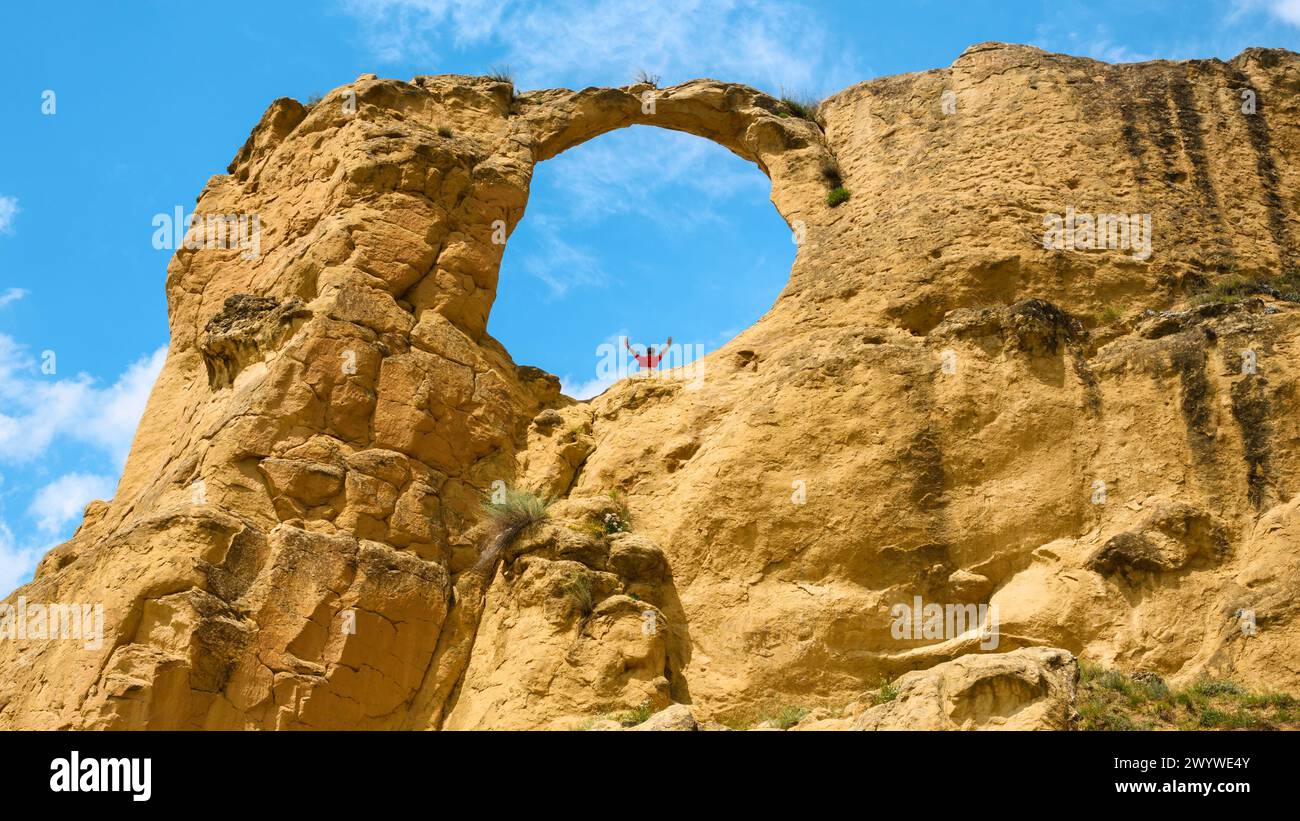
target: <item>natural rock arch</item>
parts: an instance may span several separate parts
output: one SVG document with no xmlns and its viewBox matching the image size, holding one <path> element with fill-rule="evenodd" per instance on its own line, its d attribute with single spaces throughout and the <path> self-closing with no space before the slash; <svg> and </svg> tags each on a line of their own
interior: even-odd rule
<svg viewBox="0 0 1300 821">
<path fill-rule="evenodd" d="M 624 487 L 641 535 L 661 547 L 681 596 L 662 608 L 675 642 L 664 651 L 705 715 L 772 702 L 842 704 L 875 681 L 972 651 L 961 640 L 901 646 L 890 636 L 888 608 L 895 601 L 1000 601 L 1002 649 L 1050 643 L 1181 678 L 1233 672 L 1291 689 L 1300 622 L 1294 615 L 1300 512 L 1293 386 L 1297 311 L 1254 299 L 1143 318 L 1141 314 L 1186 305 L 1167 285 L 1203 275 L 1212 250 L 1268 265 L 1293 257 L 1293 235 L 1273 229 L 1295 212 L 1275 191 L 1295 189 L 1299 156 L 1295 108 L 1269 102 L 1250 120 L 1223 89 L 1252 86 L 1262 101 L 1290 101 L 1300 65 L 1294 53 L 1252 50 L 1233 60 L 1115 66 L 1016 46 L 979 44 L 947 68 L 858 84 L 820 106 L 823 127 L 781 114 L 779 102 L 746 88 L 701 80 L 657 92 L 655 113 L 641 111 L 643 87 L 519 93 L 489 78 L 420 77 L 409 83 L 364 76 L 310 106 L 276 100 L 228 169 L 207 183 L 195 212 L 262 215 L 261 255 L 247 260 L 235 249 L 179 249 L 167 270 L 171 346 L 113 501 L 91 504 L 74 539 L 50 551 L 21 595 L 31 602 L 103 602 L 103 644 L 0 642 L 0 727 L 437 727 L 473 650 L 478 617 L 458 582 L 472 561 L 481 494 L 493 481 L 538 478 L 563 491 L 572 510 Z M 666 126 L 718 141 L 768 172 L 778 212 L 809 230 L 778 308 L 710 358 L 708 390 L 691 393 L 661 384 L 626 384 L 589 404 L 566 404 L 551 376 L 517 365 L 485 332 L 501 256 L 492 224 L 520 221 L 534 164 L 599 133 L 633 123 Z M 1099 252 L 1064 257 L 1041 247 L 1037 221 L 1079 197 L 1125 213 L 1155 210 L 1163 247 L 1147 262 Z M 1093 345 L 1068 321 L 1132 294 L 1144 301 Z M 1176 546 L 1164 569 L 1089 560 L 1116 543 Z M 1197 206 L 1208 194 L 1183 172 L 1203 167 L 1217 199 L 1243 218 L 1227 231 Z M 827 209 L 823 169 L 832 153 L 854 198 Z M 1246 608 L 1270 615 L 1259 635 L 1242 642 L 1227 615 Z M 1171 120 L 1169 88 L 1185 87 L 1206 118 Z M 664 576 L 645 544 L 626 551 L 628 572 Z M 1224 367 L 1241 348 L 1262 352 L 1259 375 Z M 1128 574 L 1153 574 L 1156 594 L 1134 604 Z M 1109 505 L 1090 503 L 1087 483 L 1100 476 L 1113 491 Z M 536 726 L 538 711 L 500 712 L 514 726 Z M 577 699 L 547 708 L 574 715 L 597 705 Z M 942 350 L 960 357 L 956 374 L 939 369 Z M 958 117 L 940 112 L 944 91 L 956 94 Z M 337 622 L 348 609 L 358 616 L 355 634 Z"/>
<path fill-rule="evenodd" d="M 470 589 L 452 596 L 453 578 L 473 560 L 480 494 L 496 480 L 514 481 L 532 418 L 561 402 L 555 377 L 515 365 L 485 331 L 503 251 L 495 227 L 516 225 L 523 214 L 534 164 L 606 131 L 642 122 L 710 138 L 755 163 L 773 180 L 772 199 L 786 220 L 807 219 L 825 194 L 820 170 L 829 159 L 815 124 L 785 114 L 776 100 L 744 87 L 702 80 L 663 90 L 643 88 L 525 93 L 487 78 L 421 77 L 406 84 L 366 75 L 307 107 L 287 98 L 273 102 L 224 174 L 210 179 L 195 213 L 261 215 L 260 254 L 203 246 L 178 250 L 167 271 L 171 344 L 114 501 L 92 506 L 77 538 L 49 553 L 30 590 L 55 601 L 104 589 L 99 564 L 117 556 L 120 586 L 107 595 L 105 648 L 88 660 L 61 646 L 45 648 L 42 666 L 67 671 L 65 711 L 34 722 L 83 726 L 393 726 L 426 720 L 436 725 L 472 646 L 477 615 L 447 604 L 474 598 Z M 352 641 L 332 622 L 346 607 L 402 626 L 394 636 L 377 623 L 365 644 Z M 149 556 L 163 544 L 194 545 L 199 553 L 159 563 Z M 145 684 L 122 692 L 100 679 L 105 670 Z M 307 558 L 331 575 L 336 581 L 322 588 L 302 563 Z M 186 626 L 164 639 L 153 630 L 159 622 Z M 351 680 L 358 667 L 379 671 L 369 684 Z M 13 716 L 29 696 L 3 693 Z M 642 111 L 645 91 L 656 104 Z"/>
<path fill-rule="evenodd" d="M 778 252 L 775 261 L 764 252 L 761 301 L 745 299 L 746 314 L 728 317 L 724 325 L 733 329 L 723 338 L 704 330 L 711 350 L 730 340 L 768 311 L 788 281 L 797 246 L 777 218 L 795 226 L 806 220 L 785 214 L 773 204 L 781 200 L 789 213 L 801 206 L 788 192 L 807 162 L 818 168 L 832 166 L 816 123 L 787 115 L 784 104 L 749 89 L 707 81 L 694 81 L 671 88 L 589 89 L 580 92 L 544 91 L 520 95 L 514 108 L 531 126 L 534 159 L 540 164 L 623 130 L 638 131 L 643 141 L 611 141 L 598 156 L 613 164 L 633 163 L 638 173 L 625 181 L 655 185 L 658 164 L 673 162 L 657 152 L 668 140 L 664 132 L 687 136 L 672 144 L 690 152 L 708 150 L 709 166 L 696 169 L 708 175 L 726 168 L 725 175 L 742 175 L 747 183 L 743 198 L 714 202 L 710 209 L 727 211 L 726 223 L 735 222 L 734 207 L 757 208 L 751 224 L 735 224 L 721 228 L 737 251 L 752 248 Z M 511 230 L 504 267 L 512 272 L 538 250 L 531 232 L 516 232 L 538 208 L 559 206 L 541 196 L 540 180 L 563 186 L 586 175 L 586 163 L 570 161 L 557 164 L 531 179 L 527 215 Z M 488 329 L 520 360 L 555 368 L 558 362 L 538 355 L 526 342 L 518 352 L 509 329 L 533 311 L 536 294 L 532 288 L 517 288 L 518 278 L 500 282 L 497 297 L 509 302 L 508 319 L 501 316 L 503 306 L 494 300 L 495 313 Z M 593 311 L 592 318 L 626 321 L 626 314 L 606 315 L 615 305 L 571 307 L 564 314 L 575 321 L 578 310 Z M 675 253 L 706 254 L 712 237 L 699 235 Z M 565 225 L 566 242 L 592 242 L 577 226 Z M 621 255 L 616 249 L 600 261 L 606 272 L 618 270 Z M 672 210 L 681 203 L 666 195 L 651 205 L 655 210 Z M 634 221 L 600 221 L 603 230 L 632 229 Z M 591 190 L 594 202 L 623 189 L 617 182 L 611 191 Z M 692 287 L 672 278 L 656 282 L 674 289 Z M 658 246 L 661 238 L 644 234 L 644 240 Z M 549 221 L 554 213 L 535 214 L 534 219 Z M 680 292 L 676 301 L 689 300 L 693 294 Z M 737 281 L 730 284 L 739 289 L 753 286 Z M 732 270 L 729 259 L 717 260 Z M 823 176 L 821 208 L 825 210 Z M 661 134 L 664 142 L 649 142 Z"/>
<path fill-rule="evenodd" d="M 527 124 L 533 163 L 541 163 L 606 133 L 637 125 L 650 126 L 690 134 L 717 144 L 757 166 L 771 182 L 771 202 L 789 226 L 802 233 L 824 214 L 828 182 L 837 172 L 837 165 L 816 122 L 793 115 L 784 103 L 750 87 L 704 79 L 698 79 L 661 89 L 643 83 L 621 88 L 553 89 L 522 93 L 513 100 L 511 112 Z"/>
<path fill-rule="evenodd" d="M 792 115 L 784 104 L 752 88 L 710 80 L 695 80 L 663 89 L 643 84 L 614 89 L 590 88 L 581 91 L 551 90 L 526 93 L 518 98 L 519 115 L 530 125 L 534 162 L 542 162 L 599 135 L 633 125 L 646 125 L 684 132 L 715 142 L 758 166 L 773 182 L 773 203 L 789 222 L 814 203 L 801 201 L 795 191 L 802 184 L 818 184 L 822 178 L 819 170 L 834 163 L 816 123 Z"/>
</svg>

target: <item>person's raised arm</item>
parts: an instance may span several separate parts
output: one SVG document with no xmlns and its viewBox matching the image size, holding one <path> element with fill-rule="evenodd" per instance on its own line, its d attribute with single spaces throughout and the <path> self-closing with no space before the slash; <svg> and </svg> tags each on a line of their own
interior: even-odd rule
<svg viewBox="0 0 1300 821">
<path fill-rule="evenodd" d="M 658 352 L 661 357 L 666 355 L 671 347 L 672 343 L 672 338 L 673 337 L 669 336 L 665 345 Z"/>
</svg>

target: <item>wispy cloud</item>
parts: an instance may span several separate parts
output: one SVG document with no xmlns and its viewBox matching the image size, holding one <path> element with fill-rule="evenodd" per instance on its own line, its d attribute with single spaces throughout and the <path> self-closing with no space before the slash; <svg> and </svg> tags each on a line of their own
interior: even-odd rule
<svg viewBox="0 0 1300 821">
<path fill-rule="evenodd" d="M 42 551 L 40 548 L 32 546 L 19 546 L 11 530 L 4 522 L 0 520 L 0 597 L 4 597 L 29 578 Z"/>
<path fill-rule="evenodd" d="M 526 88 L 566 85 L 625 85 L 640 68 L 661 76 L 669 84 L 705 75 L 748 83 L 771 90 L 785 88 L 825 94 L 863 78 L 848 49 L 834 48 L 832 32 L 816 12 L 800 2 L 769 3 L 756 0 L 670 0 L 648 3 L 637 0 L 552 0 L 543 4 L 516 0 L 343 0 L 342 8 L 360 21 L 364 38 L 377 59 L 387 62 L 410 60 L 432 62 L 447 52 L 473 46 L 490 48 L 515 69 L 516 81 Z"/>
<path fill-rule="evenodd" d="M 0 442 L 0 464 L 27 465 L 47 466 L 57 460 L 63 446 L 69 445 L 80 454 L 78 461 L 97 458 L 108 468 L 119 470 L 124 463 L 150 391 L 165 358 L 166 348 L 161 348 L 130 365 L 111 385 L 103 386 L 84 373 L 68 379 L 40 373 L 40 359 L 8 336 L 0 333 Z M 10 523 L 0 517 L 0 597 L 6 594 L 29 577 L 38 559 L 52 544 L 65 536 L 66 527 L 77 519 L 88 501 L 112 497 L 117 479 L 105 474 L 73 471 L 46 483 L 34 493 L 26 510 L 29 522 L 19 529 L 22 539 L 16 537 Z"/>
<path fill-rule="evenodd" d="M 42 532 L 53 534 L 61 530 L 80 515 L 88 502 L 97 499 L 110 499 L 115 492 L 116 480 L 112 477 L 102 475 L 81 473 L 69 473 L 46 485 L 39 490 L 32 501 L 29 512 Z"/>
<path fill-rule="evenodd" d="M 14 232 L 12 227 L 15 216 L 19 213 L 18 202 L 16 198 L 11 196 L 0 195 L 0 233 L 5 233 L 10 234 Z"/>
<path fill-rule="evenodd" d="M 1097 4 L 1067 7 L 1047 6 L 1036 28 L 1033 44 L 1048 50 L 1087 56 L 1110 62 L 1138 62 L 1157 59 L 1180 60 L 1214 57 L 1230 59 L 1247 47 L 1281 45 L 1287 41 L 1278 25 L 1280 21 L 1300 28 L 1300 0 L 1227 0 L 1212 5 L 1204 14 L 1207 19 L 1203 25 L 1179 26 L 1176 19 L 1185 15 L 1179 4 L 1158 4 L 1154 10 L 1128 11 L 1128 20 L 1118 19 L 1109 7 Z"/>
<path fill-rule="evenodd" d="M 1104 29 L 1093 37 L 1084 41 L 1082 45 L 1082 54 L 1089 57 L 1111 63 L 1125 63 L 1146 62 L 1156 59 L 1155 55 L 1151 53 L 1136 51 L 1126 45 L 1114 42 Z"/>
<path fill-rule="evenodd" d="M 635 126 L 583 145 L 559 156 L 540 172 L 544 183 L 553 181 L 561 196 L 568 218 L 587 223 L 617 214 L 631 214 L 654 221 L 667 230 L 682 231 L 726 223 L 726 201 L 739 196 L 754 199 L 767 199 L 770 185 L 767 179 L 750 164 L 733 156 L 720 146 L 692 135 Z"/>
<path fill-rule="evenodd" d="M 659 232 L 681 235 L 724 228 L 730 221 L 731 205 L 736 199 L 767 200 L 771 183 L 756 168 L 714 144 L 695 136 L 648 129 L 632 129 L 604 136 L 597 142 L 585 144 L 550 161 L 534 179 L 531 209 L 542 209 L 528 217 L 530 246 L 519 267 L 546 284 L 551 298 L 565 297 L 573 288 L 604 287 L 612 281 L 605 268 L 609 256 L 598 239 L 588 248 L 594 231 L 603 231 L 611 218 L 629 217 L 652 223 Z"/>
<path fill-rule="evenodd" d="M 593 398 L 601 394 L 611 386 L 617 382 L 617 378 L 595 378 L 585 381 L 573 382 L 567 376 L 561 379 L 561 393 L 574 399 L 585 400 Z"/>
<path fill-rule="evenodd" d="M 1150 61 L 1169 54 L 1158 55 L 1152 52 L 1136 50 L 1125 43 L 1117 42 L 1109 26 L 1104 23 L 1087 24 L 1087 20 L 1072 20 L 1063 25 L 1060 21 L 1041 24 L 1037 27 L 1034 44 L 1047 50 L 1089 57 L 1111 63 L 1126 63 Z"/>
<path fill-rule="evenodd" d="M 1233 0 L 1231 11 L 1226 18 L 1228 23 L 1234 23 L 1245 17 L 1255 13 L 1264 12 L 1291 25 L 1300 27 L 1300 0 Z"/>
<path fill-rule="evenodd" d="M 20 463 L 39 458 L 58 440 L 69 440 L 98 447 L 119 465 L 124 462 L 149 393 L 165 358 L 166 348 L 161 348 L 135 362 L 111 386 L 101 387 L 86 374 L 64 379 L 41 375 L 37 359 L 9 336 L 0 334 L 0 407 L 0 462 Z"/>
<path fill-rule="evenodd" d="M 1295 26 L 1300 27 L 1300 0 L 1273 0 L 1269 4 L 1269 10 L 1273 15 L 1286 22 Z"/>
<path fill-rule="evenodd" d="M 572 288 L 578 286 L 602 286 L 608 283 L 608 278 L 594 255 L 563 238 L 561 224 L 540 214 L 533 222 L 537 235 L 537 245 L 523 261 L 522 265 L 525 271 L 546 284 L 552 297 L 562 297 Z"/>
<path fill-rule="evenodd" d="M 25 297 L 28 291 L 16 287 L 12 287 L 0 293 L 0 309 Z"/>
<path fill-rule="evenodd" d="M 487 40 L 509 4 L 508 0 L 342 0 L 341 5 L 344 11 L 356 17 L 361 24 L 368 44 L 378 60 L 389 62 L 410 59 L 428 61 L 436 60 L 443 49 L 473 45 Z"/>
<path fill-rule="evenodd" d="M 598 396 L 619 380 L 616 373 L 602 376 L 600 365 L 606 355 L 601 346 L 611 345 L 620 352 L 624 340 L 629 336 L 627 328 L 621 328 L 607 336 L 592 349 L 592 379 L 583 379 L 580 375 L 576 380 L 570 373 L 561 377 L 561 393 L 574 399 L 585 400 Z"/>
</svg>

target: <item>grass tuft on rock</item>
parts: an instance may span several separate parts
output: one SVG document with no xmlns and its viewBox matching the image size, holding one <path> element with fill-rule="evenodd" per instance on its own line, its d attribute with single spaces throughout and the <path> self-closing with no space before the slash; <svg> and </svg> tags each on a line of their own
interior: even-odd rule
<svg viewBox="0 0 1300 821">
<path fill-rule="evenodd" d="M 629 727 L 636 726 L 645 722 L 655 713 L 651 705 L 648 701 L 636 707 L 621 714 L 617 719 L 622 726 Z"/>
<path fill-rule="evenodd" d="M 900 690 L 894 683 L 887 680 L 882 680 L 880 685 L 873 695 L 873 702 L 877 705 L 894 701 L 899 694 Z"/>
<path fill-rule="evenodd" d="M 782 730 L 788 730 L 809 715 L 810 709 L 796 705 L 780 705 L 758 710 L 744 710 L 720 717 L 716 720 L 722 725 L 734 731 L 745 731 L 766 726 Z"/>
<path fill-rule="evenodd" d="M 1098 325 L 1107 325 L 1112 324 L 1118 321 L 1122 318 L 1122 313 L 1118 308 L 1112 305 L 1106 305 L 1095 316 Z"/>
<path fill-rule="evenodd" d="M 832 189 L 828 192 L 826 200 L 828 207 L 834 208 L 848 201 L 851 195 L 847 188 L 841 185 Z"/>
<path fill-rule="evenodd" d="M 807 120 L 816 123 L 816 113 L 821 101 L 811 95 L 792 93 L 782 90 L 780 98 L 785 114 Z"/>
<path fill-rule="evenodd" d="M 1300 302 L 1300 271 L 1290 271 L 1276 276 L 1252 276 L 1248 277 L 1233 273 L 1212 283 L 1202 284 L 1193 288 L 1189 296 L 1189 303 L 1192 307 L 1212 303 L 1235 303 L 1252 296 L 1266 296 L 1286 302 Z"/>
<path fill-rule="evenodd" d="M 788 705 L 780 708 L 773 714 L 761 716 L 761 721 L 781 730 L 787 730 L 799 723 L 810 711 L 803 707 Z"/>
<path fill-rule="evenodd" d="M 608 495 L 614 504 L 614 510 L 610 511 L 593 513 L 576 528 L 597 537 L 605 537 L 630 531 L 632 525 L 630 512 L 624 493 L 619 490 L 611 490 Z"/>
<path fill-rule="evenodd" d="M 497 560 L 515 539 L 527 529 L 548 519 L 551 502 L 540 497 L 528 490 L 507 486 L 501 490 L 492 492 L 482 503 L 482 511 L 489 522 L 489 532 L 474 566 L 475 570 L 484 571 L 493 568 Z"/>
<path fill-rule="evenodd" d="M 576 573 L 569 577 L 564 586 L 565 591 L 573 601 L 579 612 L 584 619 L 590 617 L 594 611 L 596 603 L 593 588 L 590 578 L 582 573 Z"/>
<path fill-rule="evenodd" d="M 1077 729 L 1090 731 L 1161 730 L 1300 729 L 1297 698 L 1282 693 L 1253 693 L 1238 683 L 1220 679 L 1203 679 L 1181 689 L 1172 689 L 1156 674 L 1145 671 L 1129 675 L 1081 660 L 1079 688 Z"/>
<path fill-rule="evenodd" d="M 658 89 L 661 78 L 660 75 L 652 74 L 643 69 L 637 71 L 634 81 L 634 85 L 649 85 L 654 88 Z"/>
<path fill-rule="evenodd" d="M 627 503 L 625 494 L 619 490 L 612 490 L 609 494 L 615 505 L 615 510 L 604 515 L 601 522 L 602 528 L 606 534 L 611 535 L 616 533 L 627 532 L 631 530 L 631 516 L 629 507 Z"/>
<path fill-rule="evenodd" d="M 830 189 L 840 188 L 843 187 L 843 179 L 841 170 L 837 161 L 829 159 L 822 162 L 820 169 L 821 176 Z"/>
</svg>

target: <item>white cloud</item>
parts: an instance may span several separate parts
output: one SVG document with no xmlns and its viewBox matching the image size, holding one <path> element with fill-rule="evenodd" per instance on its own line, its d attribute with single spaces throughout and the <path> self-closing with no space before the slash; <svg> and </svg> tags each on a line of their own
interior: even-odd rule
<svg viewBox="0 0 1300 821">
<path fill-rule="evenodd" d="M 757 168 L 715 144 L 693 135 L 635 126 L 582 145 L 554 159 L 540 170 L 544 184 L 551 183 L 561 192 L 570 218 L 588 222 L 614 214 L 633 214 L 656 222 L 669 231 L 687 231 L 727 222 L 728 200 L 739 197 L 764 201 L 770 196 L 770 182 Z"/>
<path fill-rule="evenodd" d="M 863 78 L 852 58 L 853 49 L 833 47 L 831 33 L 814 11 L 797 2 L 773 3 L 760 0 L 670 0 L 648 3 L 637 0 L 552 0 L 543 4 L 516 0 L 343 0 L 343 9 L 360 20 L 366 40 L 377 58 L 388 63 L 403 60 L 433 62 L 448 50 L 477 46 L 496 50 L 514 70 L 516 82 L 523 88 L 628 84 L 639 69 L 661 75 L 666 85 L 706 75 L 774 90 L 830 92 Z"/>
<path fill-rule="evenodd" d="M 543 215 L 534 219 L 533 223 L 538 235 L 539 248 L 524 259 L 522 264 L 525 271 L 544 282 L 554 297 L 562 296 L 571 288 L 577 286 L 600 286 L 606 284 L 608 279 L 594 256 L 562 238 L 559 224 Z"/>
<path fill-rule="evenodd" d="M 1103 34 L 1083 44 L 1083 55 L 1111 63 L 1129 63 L 1146 62 L 1156 59 L 1152 53 L 1134 51 L 1125 45 L 1115 43 L 1107 36 Z"/>
<path fill-rule="evenodd" d="M 166 348 L 161 348 L 135 362 L 108 388 L 97 387 L 96 380 L 85 374 L 65 379 L 41 375 L 35 358 L 10 337 L 0 334 L 0 417 L 0 462 L 25 462 L 38 458 L 58 440 L 65 439 L 92 445 L 107 453 L 119 465 L 124 462 L 149 393 L 165 358 Z"/>
<path fill-rule="evenodd" d="M 509 0 L 341 0 L 344 11 L 359 19 L 364 27 L 368 44 L 378 59 L 387 62 L 409 59 L 432 62 L 438 58 L 440 44 L 433 41 L 447 34 L 451 35 L 451 45 L 463 47 L 484 41 L 499 24 Z"/>
<path fill-rule="evenodd" d="M 593 348 L 592 369 L 593 379 L 575 381 L 571 375 L 567 374 L 561 378 L 561 393 L 574 399 L 583 400 L 592 398 L 602 393 L 618 381 L 618 373 L 602 375 L 602 363 L 608 365 L 608 349 L 604 346 L 613 346 L 614 350 L 621 352 L 624 340 L 629 336 L 626 327 L 607 336 Z"/>
<path fill-rule="evenodd" d="M 1300 0 L 1272 0 L 1268 4 L 1269 11 L 1275 16 L 1292 25 L 1300 26 Z"/>
<path fill-rule="evenodd" d="M 0 233 L 12 233 L 12 224 L 14 218 L 19 211 L 16 197 L 0 195 Z"/>
<path fill-rule="evenodd" d="M 12 287 L 0 293 L 0 307 L 4 307 L 25 297 L 28 291 L 20 288 Z"/>
<path fill-rule="evenodd" d="M 69 444 L 81 450 L 87 445 L 109 457 L 118 469 L 124 462 L 147 398 L 166 355 L 163 347 L 131 364 L 114 383 L 104 388 L 86 374 L 64 379 L 40 374 L 38 359 L 7 335 L 0 334 L 0 427 L 0 463 L 30 463 L 55 454 L 58 447 Z M 69 473 L 43 486 L 33 496 L 27 511 L 41 540 L 53 543 L 65 537 L 64 528 L 78 518 L 86 503 L 95 498 L 107 499 L 114 494 L 116 478 L 92 473 Z M 52 544 L 34 544 L 38 539 L 29 534 L 20 543 L 7 523 L 0 518 L 0 595 L 4 595 L 29 577 L 39 558 Z"/>
<path fill-rule="evenodd" d="M 1052 22 L 1043 23 L 1037 26 L 1034 45 L 1049 51 L 1085 56 L 1111 63 L 1124 63 L 1145 62 L 1163 57 L 1170 58 L 1171 53 L 1158 54 L 1135 50 L 1124 44 L 1116 42 L 1109 26 L 1104 23 L 1088 25 L 1088 20 L 1070 19 L 1068 23 Z M 1066 25 L 1070 26 L 1069 30 L 1063 30 Z"/>
<path fill-rule="evenodd" d="M 26 582 L 30 576 L 42 551 L 36 548 L 18 546 L 11 530 L 0 520 L 0 599 L 6 596 L 21 584 Z"/>
<path fill-rule="evenodd" d="M 112 477 L 92 474 L 70 473 L 59 478 L 41 488 L 32 501 L 29 512 L 36 520 L 39 530 L 51 534 L 56 533 L 80 516 L 88 502 L 98 499 L 109 500 L 115 492 L 116 480 Z"/>
<path fill-rule="evenodd" d="M 1236 24 L 1249 15 L 1263 11 L 1292 25 L 1300 26 L 1300 0 L 1232 0 L 1230 12 L 1225 15 L 1225 22 L 1229 24 Z"/>
<path fill-rule="evenodd" d="M 597 378 L 583 382 L 573 383 L 568 376 L 561 379 L 561 393 L 574 399 L 585 400 L 598 396 L 619 380 L 615 378 Z"/>
<path fill-rule="evenodd" d="M 165 346 L 134 362 L 119 378 L 115 384 L 106 390 L 96 392 L 95 402 L 97 407 L 84 419 L 84 438 L 108 451 L 120 465 L 124 463 L 153 385 L 165 361 L 167 350 Z"/>
<path fill-rule="evenodd" d="M 562 297 L 575 287 L 602 287 L 611 281 L 602 264 L 602 255 L 574 242 L 574 237 L 591 237 L 591 229 L 610 217 L 627 215 L 653 222 L 662 232 L 680 235 L 726 227 L 734 199 L 767 201 L 771 184 L 758 169 L 708 141 L 689 135 L 636 127 L 581 146 L 549 162 L 534 179 L 531 209 L 546 209 L 528 216 L 528 227 L 538 246 L 520 260 L 521 269 L 546 283 L 552 297 Z"/>
</svg>

